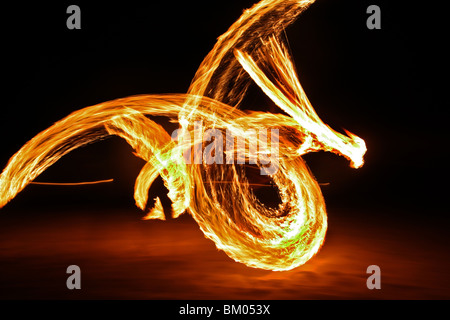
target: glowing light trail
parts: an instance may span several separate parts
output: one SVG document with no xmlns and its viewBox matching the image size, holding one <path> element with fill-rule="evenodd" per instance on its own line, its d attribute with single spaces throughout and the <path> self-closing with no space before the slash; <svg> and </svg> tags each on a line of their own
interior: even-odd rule
<svg viewBox="0 0 450 320">
<path fill-rule="evenodd" d="M 47 182 L 30 182 L 29 184 L 39 185 L 56 186 L 72 186 L 91 185 L 105 183 L 113 182 L 115 180 L 113 179 L 110 179 L 106 180 L 102 180 L 86 182 L 81 182 L 67 183 Z"/>
</svg>

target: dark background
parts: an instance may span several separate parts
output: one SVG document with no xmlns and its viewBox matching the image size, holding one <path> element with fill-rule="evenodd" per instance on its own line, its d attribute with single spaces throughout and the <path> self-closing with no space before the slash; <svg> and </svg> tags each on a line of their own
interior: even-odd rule
<svg viewBox="0 0 450 320">
<path fill-rule="evenodd" d="M 322 254 L 311 260 L 314 277 L 302 272 L 301 279 L 313 285 L 290 292 L 263 294 L 267 288 L 248 293 L 248 298 L 438 298 L 449 298 L 449 275 L 447 196 L 446 108 L 439 98 L 443 93 L 446 35 L 442 8 L 417 2 L 317 0 L 286 32 L 301 83 L 321 119 L 336 130 L 347 129 L 364 139 L 368 149 L 363 167 L 357 170 L 350 168 L 347 159 L 328 153 L 309 154 L 304 157 L 322 187 L 330 218 L 329 246 L 325 243 L 323 256 L 336 254 L 337 263 L 321 268 L 313 264 Z M 62 1 L 57 4 L 9 4 L 2 8 L 2 82 L 0 167 L 4 167 L 11 156 L 32 137 L 75 110 L 104 101 L 136 94 L 186 92 L 198 66 L 215 42 L 253 1 L 131 2 L 77 2 L 81 9 L 82 30 L 67 30 L 65 8 L 72 3 Z M 151 295 L 159 279 L 166 279 L 182 271 L 169 268 L 172 253 L 180 255 L 182 242 L 191 249 L 193 243 L 208 246 L 208 255 L 220 254 L 220 263 L 226 264 L 234 273 L 257 277 L 273 277 L 268 273 L 241 266 L 217 251 L 209 240 L 204 239 L 189 216 L 166 222 L 143 222 L 138 219 L 144 214 L 134 207 L 133 192 L 134 182 L 144 162 L 133 155 L 130 147 L 117 137 L 71 152 L 35 180 L 53 182 L 91 181 L 114 178 L 114 183 L 79 187 L 29 186 L 1 211 L 0 226 L 4 250 L 0 254 L 3 269 L 0 273 L 0 296 L 6 298 L 72 297 L 65 288 L 50 286 L 52 275 L 44 273 L 41 281 L 31 284 L 21 278 L 31 265 L 25 261 L 36 260 L 35 274 L 51 265 L 64 265 L 65 259 L 53 264 L 56 255 L 48 256 L 49 252 L 72 255 L 69 247 L 77 247 L 78 259 L 98 266 L 107 247 L 117 249 L 139 233 L 139 245 L 152 241 L 162 255 L 151 256 L 151 267 L 139 260 L 145 270 L 166 269 L 167 273 L 154 273 L 147 290 L 136 284 L 120 285 L 130 272 L 120 267 L 110 271 L 117 287 L 128 287 L 128 293 L 113 295 L 95 273 L 90 279 L 98 292 L 83 291 L 76 297 L 89 298 L 241 298 L 239 291 L 218 284 L 216 289 L 209 291 L 188 272 L 179 277 L 191 282 L 182 295 L 175 284 L 163 285 L 165 294 Z M 386 265 L 390 289 L 374 296 L 364 286 L 365 269 L 369 264 Z M 366 29 L 366 9 L 372 3 L 381 7 L 382 30 Z M 248 109 L 273 111 L 272 103 L 258 96 L 263 94 L 254 88 L 249 99 Z M 352 270 L 357 264 L 357 282 L 343 280 L 336 285 L 336 268 Z M 203 253 L 195 252 L 179 260 L 194 259 L 207 272 L 218 268 L 209 266 Z M 86 240 L 91 234 L 116 241 L 99 247 Z M 167 192 L 158 179 L 150 191 L 150 199 Z M 55 248 L 55 243 L 68 241 L 73 238 L 85 240 Z M 44 281 L 49 286 L 42 296 L 36 293 Z M 354 291 L 344 292 L 336 287 L 359 286 Z M 335 280 L 321 284 L 319 292 L 314 283 L 327 278 Z M 340 253 L 353 251 L 355 255 L 345 260 Z M 131 224 L 128 235 L 120 226 Z M 187 232 L 186 237 L 177 241 L 178 233 Z M 39 234 L 49 240 L 42 245 Z M 363 243 L 360 248 L 350 248 L 355 243 Z M 127 256 L 130 252 L 121 252 L 118 256 Z M 144 291 L 133 291 L 133 285 Z"/>
</svg>

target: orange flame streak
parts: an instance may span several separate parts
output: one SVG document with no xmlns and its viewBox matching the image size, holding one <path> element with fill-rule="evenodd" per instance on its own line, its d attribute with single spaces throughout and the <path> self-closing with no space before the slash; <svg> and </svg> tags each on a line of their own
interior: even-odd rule
<svg viewBox="0 0 450 320">
<path fill-rule="evenodd" d="M 321 150 L 330 151 L 346 157 L 354 168 L 362 166 L 366 148 L 363 140 L 350 132 L 346 136 L 331 129 L 319 119 L 301 86 L 291 59 L 281 41 L 280 34 L 292 21 L 314 1 L 274 0 L 262 0 L 244 13 L 217 42 L 200 66 L 187 94 L 155 95 L 142 95 L 114 100 L 78 110 L 39 134 L 23 146 L 10 160 L 0 177 L 0 207 L 4 206 L 50 165 L 72 150 L 110 135 L 117 135 L 123 138 L 134 148 L 136 155 L 147 161 L 136 180 L 134 196 L 138 207 L 145 211 L 150 185 L 160 175 L 169 191 L 168 195 L 172 202 L 172 216 L 177 217 L 186 211 L 190 213 L 206 236 L 235 260 L 248 266 L 277 271 L 292 269 L 307 262 L 320 248 L 324 241 L 327 228 L 325 205 L 320 188 L 301 158 L 301 154 Z M 265 206 L 255 196 L 241 164 L 188 164 L 183 152 L 196 147 L 194 121 L 202 121 L 201 134 L 212 128 L 231 133 L 235 137 L 246 137 L 249 142 L 261 146 L 264 142 L 260 135 L 250 136 L 247 130 L 262 128 L 279 129 L 277 171 L 269 176 L 278 189 L 281 202 L 276 209 Z M 257 112 L 243 113 L 238 108 L 252 79 L 287 115 Z M 144 115 L 164 115 L 181 124 L 177 141 L 173 141 L 165 129 Z M 166 219 L 160 199 L 156 197 L 154 207 L 143 219 Z M 227 155 L 245 151 L 245 144 L 226 151 Z"/>
<path fill-rule="evenodd" d="M 74 186 L 87 185 L 91 185 L 105 183 L 113 182 L 115 180 L 113 179 L 106 179 L 108 180 L 103 180 L 84 182 L 65 183 L 49 182 L 35 182 L 35 181 L 28 183 L 31 184 L 39 185 L 56 186 Z"/>
</svg>

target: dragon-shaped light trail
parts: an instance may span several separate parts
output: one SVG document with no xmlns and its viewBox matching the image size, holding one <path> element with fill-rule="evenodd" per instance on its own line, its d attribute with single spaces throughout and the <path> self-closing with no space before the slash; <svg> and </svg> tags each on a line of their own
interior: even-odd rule
<svg viewBox="0 0 450 320">
<path fill-rule="evenodd" d="M 349 159 L 353 168 L 361 167 L 366 149 L 364 141 L 349 132 L 347 136 L 334 131 L 320 120 L 302 89 L 289 55 L 281 36 L 284 29 L 314 1 L 276 0 L 263 0 L 244 12 L 240 18 L 223 34 L 201 64 L 186 94 L 140 95 L 105 102 L 76 111 L 39 134 L 23 146 L 10 160 L 0 177 L 0 208 L 5 205 L 47 168 L 74 149 L 111 135 L 121 136 L 134 148 L 136 155 L 147 161 L 136 180 L 135 199 L 138 207 L 145 210 L 150 186 L 157 176 L 161 176 L 168 190 L 168 195 L 172 202 L 172 214 L 174 219 L 186 211 L 191 214 L 207 238 L 213 240 L 218 248 L 226 252 L 231 258 L 248 266 L 277 271 L 292 269 L 307 262 L 320 248 L 324 241 L 327 228 L 327 218 L 321 190 L 302 159 L 301 154 L 322 150 L 334 152 Z M 242 164 L 187 164 L 182 153 L 194 144 L 181 138 L 194 132 L 193 123 L 202 120 L 203 131 L 211 128 L 230 132 L 235 136 L 241 136 L 249 129 L 278 129 L 279 148 L 278 171 L 269 177 L 278 188 L 281 203 L 275 209 L 262 204 L 254 195 Z M 262 112 L 243 112 L 238 109 L 252 80 L 287 115 Z M 162 126 L 149 119 L 148 115 L 167 117 L 180 124 L 180 140 L 175 142 Z M 164 218 L 162 205 L 158 197 L 153 208 L 144 219 Z"/>
</svg>

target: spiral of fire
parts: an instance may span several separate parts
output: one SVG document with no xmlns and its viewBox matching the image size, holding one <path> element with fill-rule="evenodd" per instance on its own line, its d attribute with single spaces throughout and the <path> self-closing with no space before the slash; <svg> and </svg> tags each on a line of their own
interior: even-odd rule
<svg viewBox="0 0 450 320">
<path fill-rule="evenodd" d="M 318 252 L 324 241 L 327 228 L 327 218 L 324 201 L 320 188 L 301 157 L 305 153 L 321 150 L 334 152 L 351 160 L 351 167 L 361 167 L 366 148 L 363 140 L 348 131 L 346 136 L 333 130 L 319 119 L 301 86 L 291 59 L 282 37 L 283 30 L 314 1 L 284 0 L 263 0 L 244 12 L 240 18 L 222 35 L 200 66 L 186 94 L 142 95 L 113 100 L 76 111 L 39 134 L 24 145 L 10 160 L 0 177 L 0 208 L 5 205 L 47 168 L 72 150 L 110 135 L 121 136 L 134 148 L 136 155 L 147 161 L 136 180 L 135 191 L 136 205 L 145 211 L 150 186 L 158 176 L 162 176 L 172 203 L 172 214 L 174 219 L 186 211 L 191 214 L 205 235 L 232 258 L 249 266 L 276 271 L 289 270 L 305 263 Z M 245 136 L 249 129 L 276 129 L 276 135 L 271 137 L 271 146 L 277 144 L 276 170 L 269 174 L 279 193 L 280 203 L 275 209 L 260 202 L 253 192 L 242 164 L 231 161 L 224 164 L 186 161 L 185 151 L 197 148 L 195 123 L 201 121 L 201 136 L 210 128 L 237 137 Z M 242 112 L 239 107 L 252 80 L 285 114 L 275 114 L 264 112 Z M 169 117 L 180 124 L 176 140 L 161 126 L 147 117 L 148 115 Z M 160 200 L 156 199 L 155 206 L 146 214 L 146 219 L 165 217 Z M 247 142 L 257 145 L 268 144 L 267 137 L 247 135 Z M 225 151 L 218 149 L 214 151 L 235 155 L 242 151 L 245 146 L 239 145 Z M 256 165 L 264 169 L 264 164 L 256 161 Z"/>
</svg>

